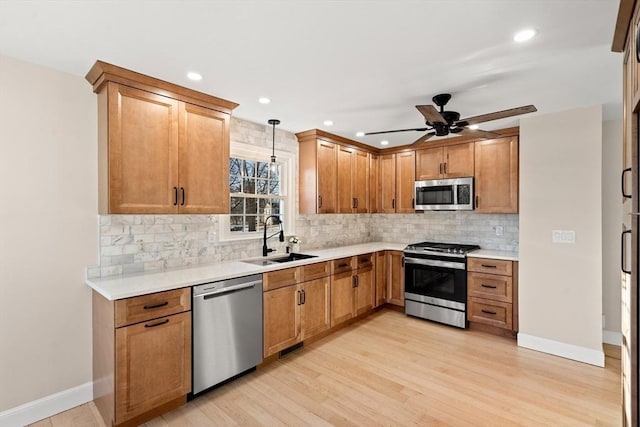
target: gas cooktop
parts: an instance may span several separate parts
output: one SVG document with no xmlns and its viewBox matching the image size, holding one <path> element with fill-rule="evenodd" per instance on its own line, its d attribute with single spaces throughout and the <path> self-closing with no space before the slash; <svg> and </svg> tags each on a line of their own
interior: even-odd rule
<svg viewBox="0 0 640 427">
<path fill-rule="evenodd" d="M 416 254 L 432 252 L 436 253 L 465 255 L 474 250 L 481 249 L 478 245 L 459 244 L 451 243 L 426 242 L 409 244 L 403 251 Z"/>
</svg>

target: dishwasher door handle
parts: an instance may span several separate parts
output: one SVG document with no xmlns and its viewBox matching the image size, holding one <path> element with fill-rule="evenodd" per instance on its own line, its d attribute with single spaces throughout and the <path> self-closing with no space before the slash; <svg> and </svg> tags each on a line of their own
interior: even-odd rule
<svg viewBox="0 0 640 427">
<path fill-rule="evenodd" d="M 244 283 L 227 287 L 216 289 L 209 292 L 194 295 L 194 298 L 202 298 L 211 297 L 241 290 L 251 288 L 260 283 L 261 282 L 251 282 L 249 283 Z"/>
</svg>

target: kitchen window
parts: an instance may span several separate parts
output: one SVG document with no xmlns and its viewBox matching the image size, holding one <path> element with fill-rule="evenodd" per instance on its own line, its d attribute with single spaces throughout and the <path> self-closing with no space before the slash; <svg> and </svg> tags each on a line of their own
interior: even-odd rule
<svg viewBox="0 0 640 427">
<path fill-rule="evenodd" d="M 264 219 L 271 214 L 281 217 L 286 234 L 294 234 L 295 216 L 293 202 L 291 195 L 296 193 L 291 186 L 293 182 L 292 175 L 294 153 L 276 151 L 277 162 L 273 165 L 270 161 L 271 150 L 260 147 L 237 143 L 232 142 L 229 169 L 230 215 L 224 215 L 221 221 L 220 240 L 233 240 L 262 237 L 262 233 L 264 229 Z M 268 228 L 279 229 L 279 225 L 270 223 Z"/>
</svg>

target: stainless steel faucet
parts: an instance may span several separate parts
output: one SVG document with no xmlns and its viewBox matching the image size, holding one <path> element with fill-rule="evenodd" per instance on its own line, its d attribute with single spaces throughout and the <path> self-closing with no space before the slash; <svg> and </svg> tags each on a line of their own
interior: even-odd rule
<svg viewBox="0 0 640 427">
<path fill-rule="evenodd" d="M 263 247 L 262 252 L 263 256 L 267 256 L 268 253 L 276 250 L 267 248 L 267 239 L 279 234 L 279 241 L 284 242 L 283 222 L 280 220 L 279 216 L 271 215 L 264 219 L 264 226 Z M 273 218 L 278 221 L 278 223 L 280 226 L 280 230 L 277 232 L 267 237 L 267 227 L 268 221 Z"/>
</svg>

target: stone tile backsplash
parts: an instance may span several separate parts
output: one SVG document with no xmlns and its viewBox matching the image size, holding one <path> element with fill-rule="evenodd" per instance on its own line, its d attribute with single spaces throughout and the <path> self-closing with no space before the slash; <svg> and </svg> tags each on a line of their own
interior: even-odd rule
<svg viewBox="0 0 640 427">
<path fill-rule="evenodd" d="M 115 275 L 159 271 L 166 269 L 256 257 L 261 257 L 262 239 L 257 238 L 235 241 L 218 241 L 220 215 L 101 215 L 100 219 L 100 266 L 88 269 L 88 277 L 93 278 Z M 518 250 L 518 215 L 478 214 L 470 212 L 428 212 L 423 214 L 341 214 L 299 215 L 296 224 L 296 235 L 302 240 L 300 251 L 378 241 L 400 242 L 437 241 L 477 244 L 486 249 Z M 268 246 L 276 249 L 276 255 L 285 253 L 286 244 L 271 238 Z M 503 226 L 503 236 L 496 236 L 495 226 Z"/>
</svg>

